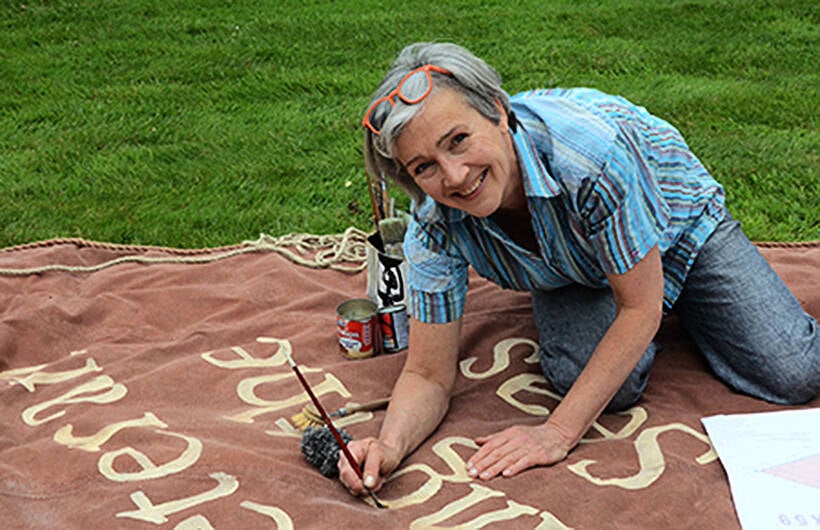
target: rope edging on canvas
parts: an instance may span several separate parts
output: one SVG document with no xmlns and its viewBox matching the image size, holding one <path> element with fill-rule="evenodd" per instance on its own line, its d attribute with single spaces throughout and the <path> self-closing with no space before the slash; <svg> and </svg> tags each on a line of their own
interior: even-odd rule
<svg viewBox="0 0 820 530">
<path fill-rule="evenodd" d="M 159 264 L 175 263 L 184 264 L 200 264 L 213 262 L 244 254 L 262 252 L 275 252 L 300 265 L 317 269 L 326 268 L 349 273 L 361 272 L 366 266 L 367 233 L 351 226 L 343 234 L 320 235 L 293 233 L 275 237 L 263 233 L 255 241 L 245 241 L 237 245 L 200 249 L 180 249 L 158 246 L 126 245 L 98 242 L 75 238 L 55 239 L 0 249 L 0 254 L 10 252 L 64 245 L 72 245 L 82 248 L 92 248 L 124 252 L 141 253 L 157 250 L 170 256 L 148 256 L 137 254 L 130 254 L 89 266 L 76 266 L 61 264 L 53 264 L 28 268 L 0 268 L 0 276 L 26 276 L 51 272 L 90 273 L 124 263 Z"/>
<path fill-rule="evenodd" d="M 366 268 L 367 233 L 354 227 L 350 227 L 341 234 L 317 235 L 301 233 L 293 233 L 275 237 L 262 233 L 258 239 L 235 245 L 210 248 L 186 249 L 145 245 L 130 245 L 92 241 L 80 238 L 60 238 L 19 245 L 0 249 L 0 254 L 64 245 L 73 245 L 79 248 L 89 248 L 136 253 L 123 256 L 92 266 L 76 266 L 56 264 L 27 268 L 0 268 L 0 276 L 26 276 L 55 271 L 75 273 L 90 273 L 124 263 L 159 264 L 168 263 L 191 264 L 201 264 L 213 262 L 248 253 L 263 252 L 276 252 L 297 264 L 316 269 L 326 268 L 349 273 L 358 273 Z M 820 246 L 820 240 L 801 242 L 754 242 L 759 248 L 812 248 Z M 164 257 L 139 255 L 150 250 L 171 255 Z"/>
<path fill-rule="evenodd" d="M 754 242 L 755 246 L 759 248 L 815 248 L 820 246 L 820 240 L 811 240 L 813 241 L 793 242 Z"/>
</svg>

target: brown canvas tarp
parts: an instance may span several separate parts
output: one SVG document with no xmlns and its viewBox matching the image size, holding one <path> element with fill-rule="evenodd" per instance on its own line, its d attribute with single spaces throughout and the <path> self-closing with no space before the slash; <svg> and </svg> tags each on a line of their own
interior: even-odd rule
<svg viewBox="0 0 820 530">
<path fill-rule="evenodd" d="M 287 363 L 283 351 L 289 351 L 328 409 L 387 396 L 404 360 L 404 352 L 351 361 L 338 353 L 335 308 L 343 300 L 365 294 L 365 274 L 305 267 L 275 252 L 240 252 L 224 258 L 225 249 L 186 252 L 167 249 L 90 244 L 82 241 L 55 241 L 0 251 L 0 269 L 43 267 L 55 264 L 89 267 L 128 257 L 94 272 L 49 271 L 0 277 L 0 512 L 3 528 L 243 528 L 700 528 L 739 528 L 726 477 L 699 420 L 706 415 L 778 410 L 777 406 L 734 393 L 713 376 L 671 316 L 660 331 L 664 347 L 655 364 L 644 398 L 626 414 L 604 415 L 564 463 L 486 482 L 468 479 L 463 464 L 473 450 L 472 438 L 518 423 L 539 423 L 558 402 L 539 372 L 528 294 L 505 291 L 472 275 L 457 387 L 446 421 L 403 465 L 378 496 L 391 508 L 377 510 L 307 464 L 299 450 L 301 434 L 291 422 L 308 401 Z M 761 247 L 810 313 L 820 316 L 820 244 Z M 337 424 L 357 438 L 377 434 L 384 411 L 350 416 Z"/>
</svg>

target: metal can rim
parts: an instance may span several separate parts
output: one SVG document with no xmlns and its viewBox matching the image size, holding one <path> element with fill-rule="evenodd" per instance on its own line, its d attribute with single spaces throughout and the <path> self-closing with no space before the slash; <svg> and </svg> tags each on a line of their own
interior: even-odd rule
<svg viewBox="0 0 820 530">
<path fill-rule="evenodd" d="M 377 314 L 377 306 L 372 300 L 365 298 L 356 298 L 352 299 L 349 299 L 339 304 L 336 309 L 337 315 L 351 321 L 364 321 L 371 318 Z M 351 310 L 353 306 L 366 306 L 369 315 L 361 318 L 352 318 L 346 314 Z"/>
</svg>

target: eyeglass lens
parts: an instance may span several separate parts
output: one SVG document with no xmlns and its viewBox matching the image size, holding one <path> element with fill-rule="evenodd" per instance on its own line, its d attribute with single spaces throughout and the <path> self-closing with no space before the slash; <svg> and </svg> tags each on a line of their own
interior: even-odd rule
<svg viewBox="0 0 820 530">
<path fill-rule="evenodd" d="M 395 98 L 401 99 L 405 103 L 409 105 L 417 104 L 427 96 L 431 89 L 432 78 L 429 73 L 423 70 L 413 72 L 401 82 L 397 88 L 395 93 L 388 98 L 383 100 L 373 107 L 369 116 L 370 123 L 380 129 L 395 104 Z"/>
</svg>

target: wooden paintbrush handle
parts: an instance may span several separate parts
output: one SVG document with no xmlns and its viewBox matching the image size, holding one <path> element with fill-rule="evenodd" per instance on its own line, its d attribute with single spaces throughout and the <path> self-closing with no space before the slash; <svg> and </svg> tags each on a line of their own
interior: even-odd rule
<svg viewBox="0 0 820 530">
<path fill-rule="evenodd" d="M 385 407 L 389 402 L 391 398 L 384 398 L 375 400 L 356 405 L 350 405 L 345 407 L 346 414 L 352 414 L 358 412 L 367 411 L 371 411 L 379 409 Z"/>
</svg>

